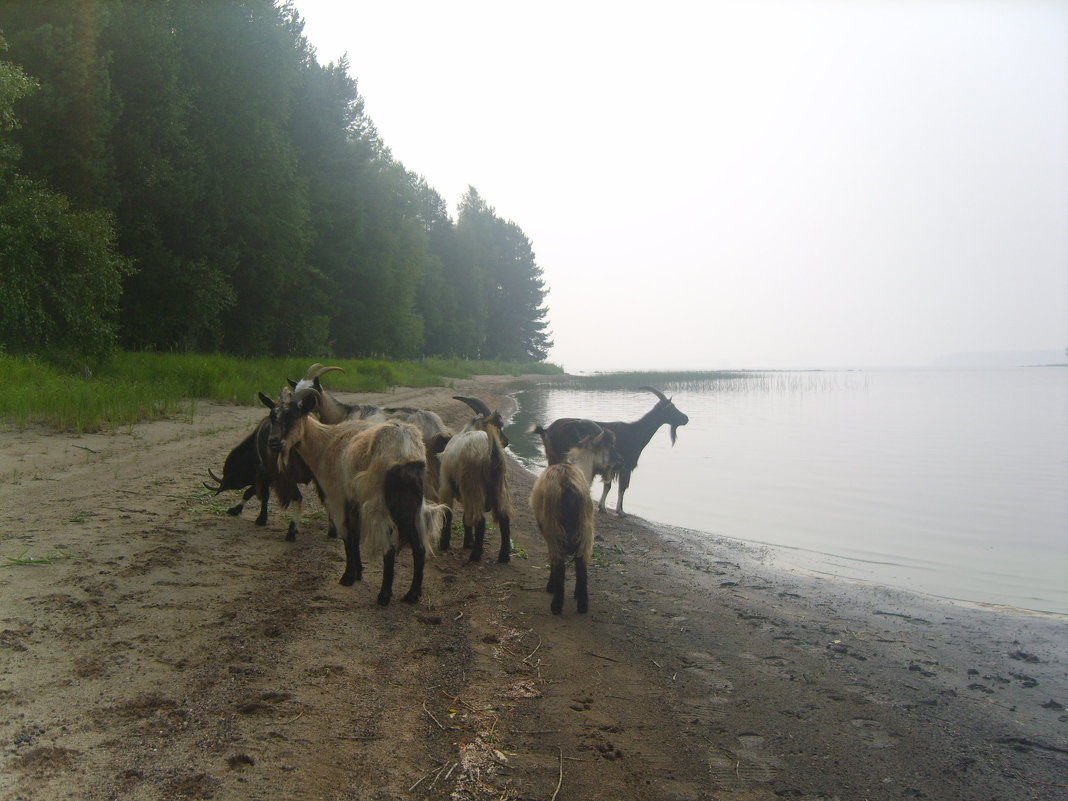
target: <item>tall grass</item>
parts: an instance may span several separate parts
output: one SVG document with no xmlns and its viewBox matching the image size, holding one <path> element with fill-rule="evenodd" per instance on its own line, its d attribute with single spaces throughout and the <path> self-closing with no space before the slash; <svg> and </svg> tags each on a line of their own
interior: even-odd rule
<svg viewBox="0 0 1068 801">
<path fill-rule="evenodd" d="M 270 358 L 242 359 L 221 355 L 122 352 L 87 379 L 31 357 L 0 356 L 0 425 L 19 427 L 35 424 L 78 432 L 121 427 L 141 421 L 194 412 L 197 398 L 243 405 L 258 405 L 257 393 L 261 391 L 276 396 L 287 378 L 300 379 L 314 358 Z M 561 369 L 552 365 L 434 359 L 408 362 L 377 360 L 330 360 L 346 372 L 330 374 L 330 388 L 352 392 L 383 392 L 394 386 L 440 386 L 448 379 L 466 378 L 480 374 L 517 375 L 536 371 L 562 373 Z"/>
<path fill-rule="evenodd" d="M 605 373 L 574 377 L 570 381 L 556 386 L 593 390 L 636 390 L 643 386 L 653 386 L 666 393 L 690 391 L 701 392 L 712 390 L 720 392 L 737 391 L 741 392 L 794 393 L 833 390 L 866 386 L 867 378 L 863 373 L 812 371 L 725 370 L 721 371 L 662 371 Z"/>
</svg>

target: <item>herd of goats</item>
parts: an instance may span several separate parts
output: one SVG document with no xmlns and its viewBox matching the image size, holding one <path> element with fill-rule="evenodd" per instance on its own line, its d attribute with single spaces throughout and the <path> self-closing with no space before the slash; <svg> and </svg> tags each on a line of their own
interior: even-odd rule
<svg viewBox="0 0 1068 801">
<path fill-rule="evenodd" d="M 313 364 L 300 381 L 289 380 L 277 401 L 261 392 L 258 396 L 270 412 L 227 457 L 221 478 L 208 471 L 217 485 L 203 484 L 217 494 L 226 490 L 245 490 L 241 502 L 227 511 L 236 516 L 254 495 L 261 503 L 256 525 L 266 525 L 270 491 L 291 517 L 286 539 L 292 541 L 298 533 L 303 497 L 299 485 L 314 484 L 329 518 L 329 536 L 344 538 L 347 564 L 340 583 L 349 586 L 362 578 L 361 554 L 383 558 L 383 575 L 377 603 L 386 606 L 391 600 L 396 552 L 406 545 L 412 550 L 414 566 L 411 587 L 402 599 L 413 604 L 420 599 L 426 553 L 450 548 L 453 503 L 458 500 L 463 510 L 464 547 L 470 549 L 470 562 L 482 559 L 486 512 L 491 512 L 500 530 L 499 563 L 509 562 L 511 503 L 504 450 L 509 445 L 501 415 L 476 397 L 453 396 L 473 409 L 476 416 L 454 435 L 436 413 L 426 410 L 343 403 L 322 387 L 320 376 L 343 368 Z M 574 595 L 579 613 L 588 611 L 587 575 L 594 543 L 594 511 L 590 488 L 594 475 L 602 477 L 601 512 L 613 481 L 618 478 L 617 514 L 623 515 L 623 497 L 641 452 L 662 425 L 670 426 L 671 442 L 688 419 L 658 388 L 642 387 L 658 397 L 655 407 L 635 422 L 601 422 L 567 417 L 530 431 L 541 436 L 549 466 L 538 476 L 529 500 L 550 557 L 551 612 L 562 613 L 566 559 L 574 557 L 576 580 Z"/>
</svg>

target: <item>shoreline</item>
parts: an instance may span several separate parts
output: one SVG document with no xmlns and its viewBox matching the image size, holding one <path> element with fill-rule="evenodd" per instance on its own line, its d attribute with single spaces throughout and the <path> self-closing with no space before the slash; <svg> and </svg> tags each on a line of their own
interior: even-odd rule
<svg viewBox="0 0 1068 801">
<path fill-rule="evenodd" d="M 526 504 L 534 476 L 510 459 L 516 552 L 509 564 L 471 563 L 460 547 L 429 559 L 421 603 L 375 605 L 381 566 L 369 565 L 362 583 L 341 587 L 342 547 L 328 538 L 317 498 L 310 492 L 297 542 L 283 540 L 288 520 L 272 506 L 267 527 L 254 526 L 255 509 L 228 517 L 234 494 L 215 497 L 198 488 L 208 466 L 215 468 L 262 414 L 259 409 L 206 405 L 196 417 L 140 425 L 123 432 L 73 438 L 36 431 L 0 433 L 0 442 L 15 466 L 0 496 L 11 529 L 0 555 L 69 553 L 53 563 L 0 570 L 0 698 L 11 713 L 0 725 L 0 801 L 59 801 L 76 786 L 86 801 L 397 799 L 511 801 L 778 801 L 1028 798 L 1061 799 L 1068 756 L 1068 632 L 1060 621 L 951 607 L 891 590 L 785 573 L 721 542 L 697 552 L 680 532 L 636 518 L 597 515 L 598 550 L 590 575 L 590 612 L 578 615 L 568 594 L 561 617 L 549 614 L 545 549 Z M 517 380 L 492 376 L 443 387 L 351 396 L 354 401 L 432 408 L 457 427 L 469 412 L 452 394 L 474 394 L 500 406 Z M 400 555 L 395 590 L 410 580 L 411 558 Z"/>
</svg>

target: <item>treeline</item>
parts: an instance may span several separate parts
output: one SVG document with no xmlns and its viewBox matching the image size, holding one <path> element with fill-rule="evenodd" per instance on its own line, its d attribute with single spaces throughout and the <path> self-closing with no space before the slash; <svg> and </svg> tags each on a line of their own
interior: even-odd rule
<svg viewBox="0 0 1068 801">
<path fill-rule="evenodd" d="M 322 65 L 302 34 L 302 21 L 291 5 L 256 0 L 0 0 L 0 349 L 12 353 L 66 352 L 82 359 L 104 359 L 115 346 L 136 350 L 223 352 L 238 355 L 332 354 L 344 357 L 379 356 L 402 359 L 428 355 L 519 361 L 543 360 L 547 352 L 545 290 L 530 242 L 518 224 L 502 219 L 472 187 L 461 201 L 455 221 L 440 194 L 393 157 L 368 117 L 346 62 Z"/>
</svg>

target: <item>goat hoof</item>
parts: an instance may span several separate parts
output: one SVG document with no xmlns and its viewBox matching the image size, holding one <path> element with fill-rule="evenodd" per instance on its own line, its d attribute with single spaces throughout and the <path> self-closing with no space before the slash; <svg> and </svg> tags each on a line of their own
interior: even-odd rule
<svg viewBox="0 0 1068 801">
<path fill-rule="evenodd" d="M 292 542 L 296 540 L 295 532 L 288 532 L 284 539 L 288 542 Z"/>
<path fill-rule="evenodd" d="M 351 586 L 357 581 L 359 577 L 351 575 L 346 572 L 341 578 L 339 583 L 344 586 Z"/>
<path fill-rule="evenodd" d="M 267 522 L 267 518 L 263 517 L 264 518 L 257 518 L 254 522 L 256 526 L 266 526 Z"/>
<path fill-rule="evenodd" d="M 500 554 L 497 559 L 497 563 L 509 563 L 510 559 L 510 554 Z"/>
<path fill-rule="evenodd" d="M 383 606 L 388 606 L 390 602 L 391 598 L 391 594 L 387 593 L 380 593 L 377 598 L 378 605 Z"/>
<path fill-rule="evenodd" d="M 577 611 L 584 614 L 588 612 L 588 603 L 579 603 L 577 607 Z"/>
<path fill-rule="evenodd" d="M 418 602 L 420 597 L 420 593 L 414 593 L 410 591 L 402 598 L 402 602 L 409 604 L 414 604 Z"/>
<path fill-rule="evenodd" d="M 469 558 L 469 562 L 480 562 L 482 554 L 472 551 Z"/>
<path fill-rule="evenodd" d="M 562 611 L 562 605 L 560 606 L 553 605 L 551 608 L 551 613 L 555 615 L 561 615 Z"/>
<path fill-rule="evenodd" d="M 243 509 L 243 506 L 240 505 L 229 508 L 226 513 L 231 516 L 236 516 L 240 515 Z"/>
</svg>

